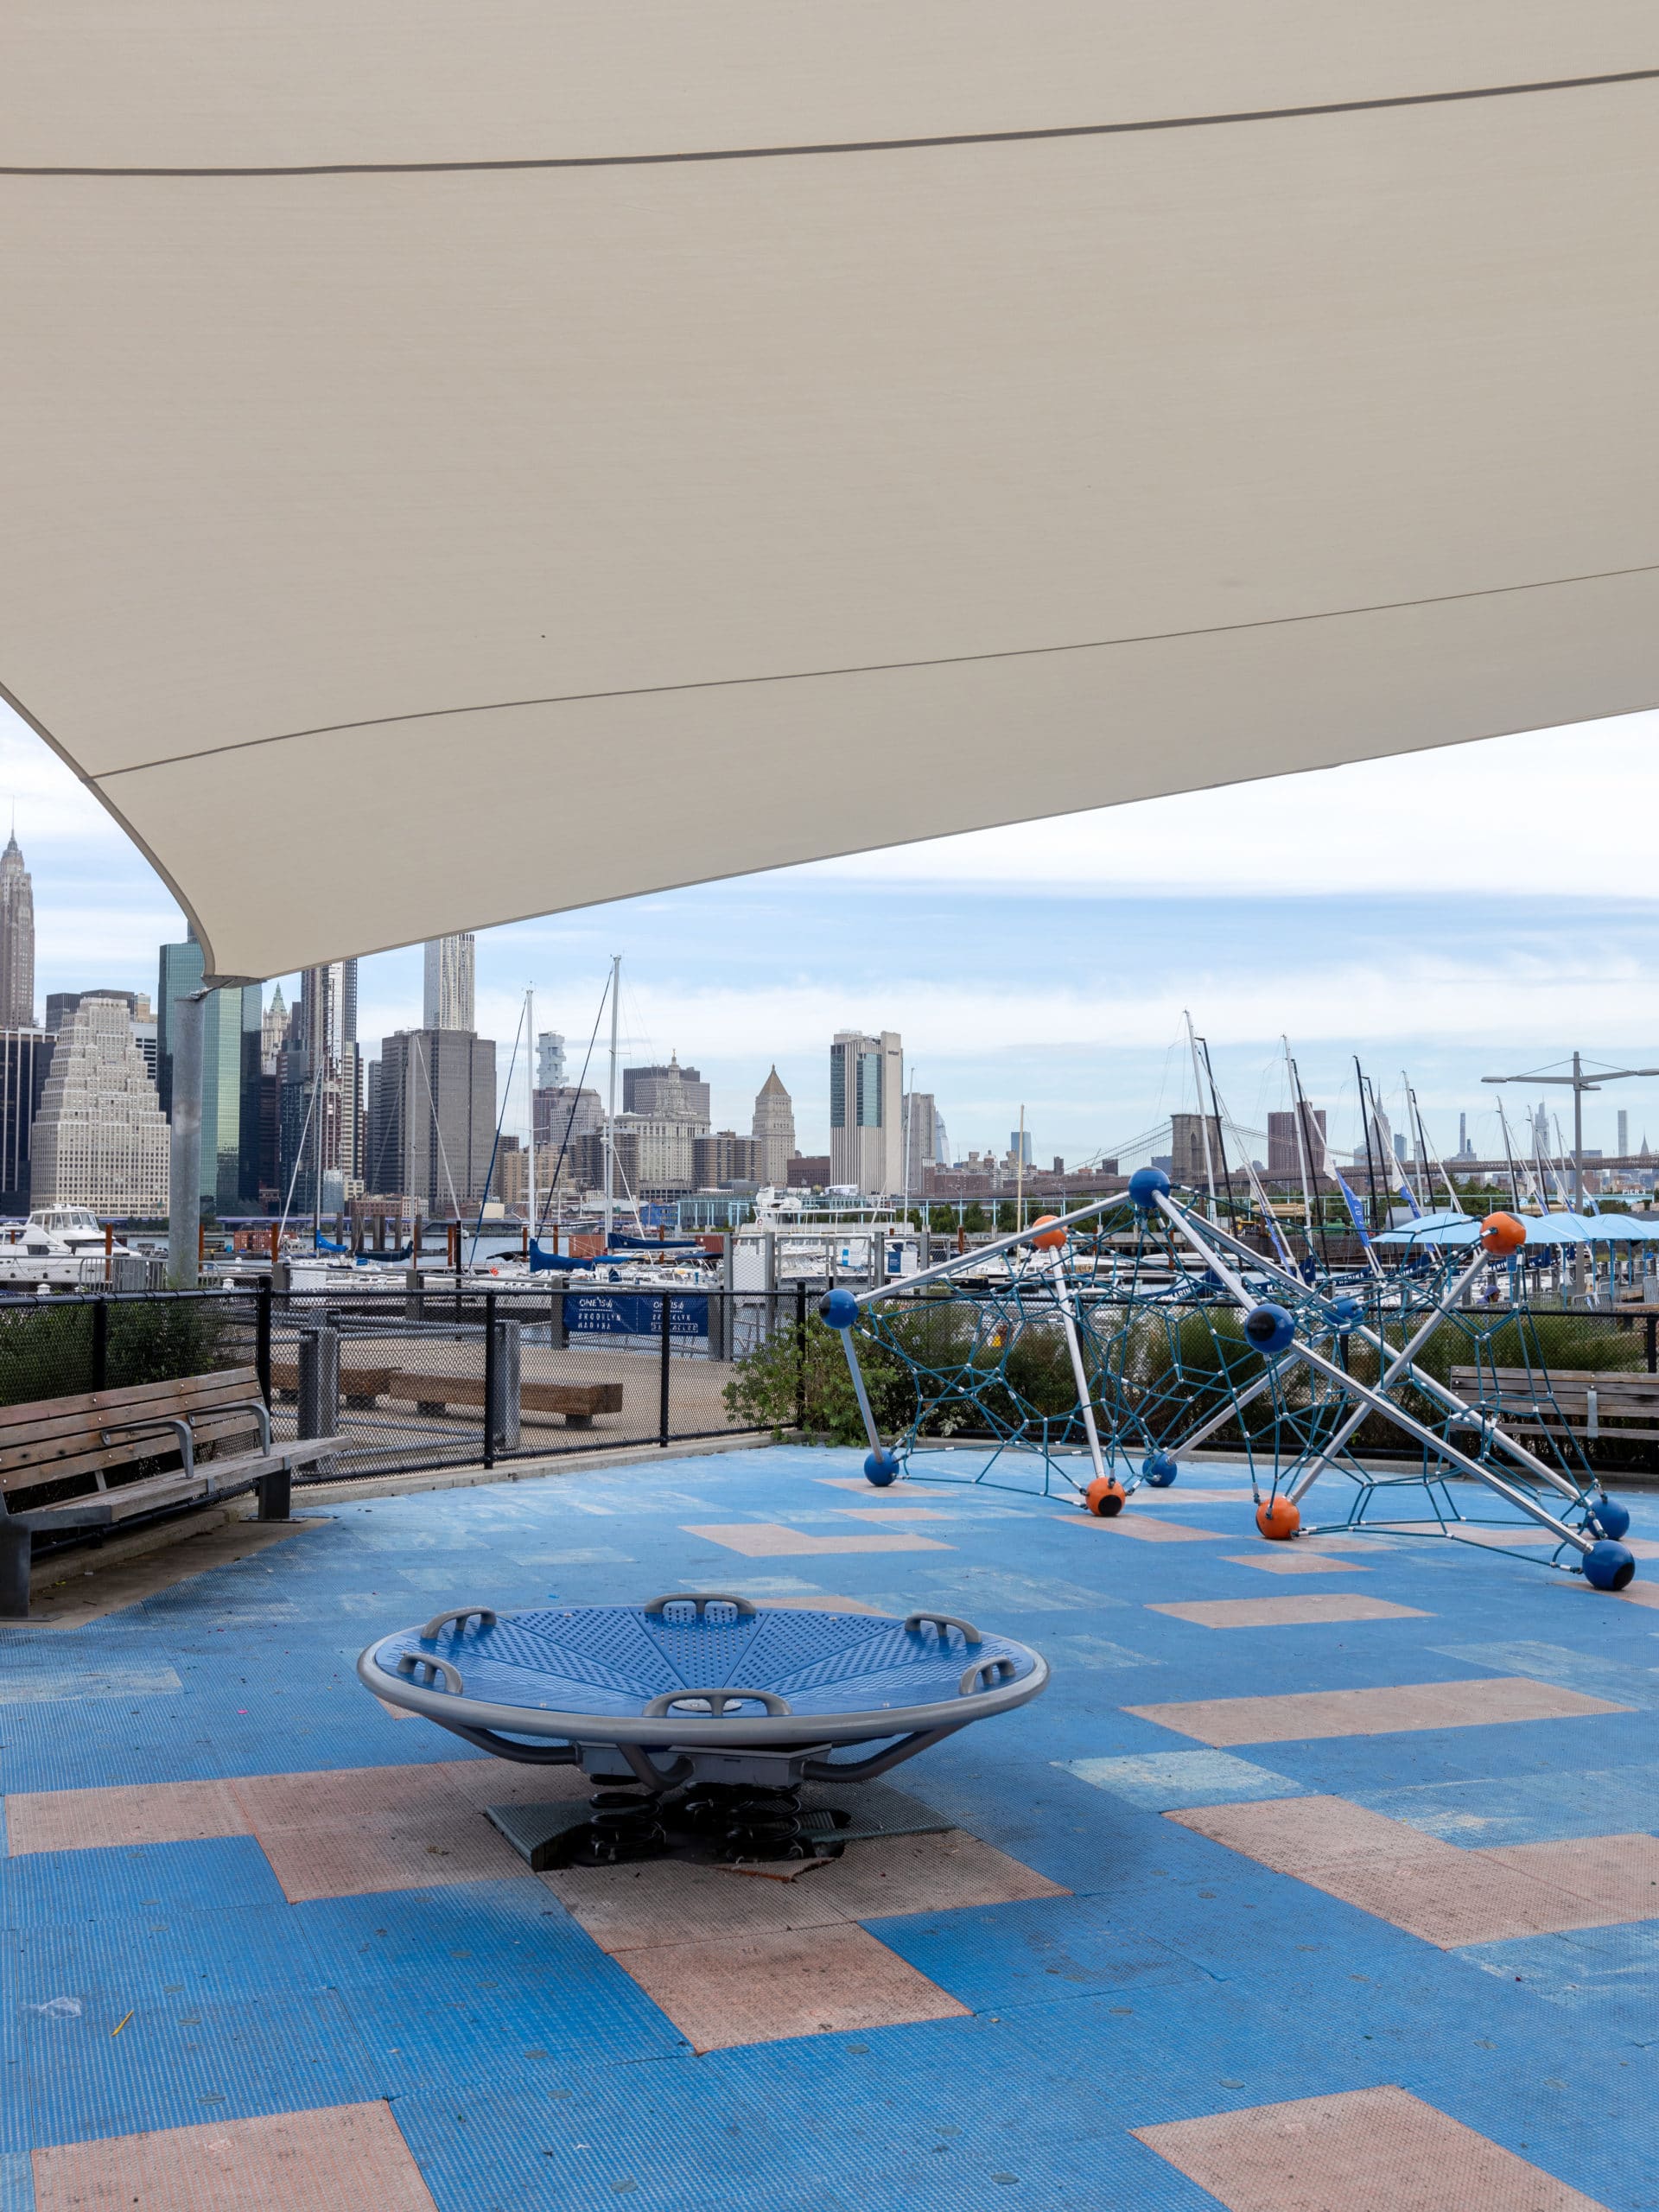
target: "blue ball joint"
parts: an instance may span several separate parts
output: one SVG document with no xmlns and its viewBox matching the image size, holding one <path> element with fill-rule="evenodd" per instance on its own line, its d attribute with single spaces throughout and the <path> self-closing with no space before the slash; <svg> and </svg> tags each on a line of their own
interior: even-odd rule
<svg viewBox="0 0 1659 2212">
<path fill-rule="evenodd" d="M 1335 1300 L 1331 1310 L 1332 1325 L 1338 1335 L 1345 1337 L 1362 1323 L 1363 1317 L 1363 1309 L 1359 1301 L 1351 1297 L 1344 1296 Z"/>
<path fill-rule="evenodd" d="M 1605 1540 L 1596 1543 L 1582 1561 L 1585 1578 L 1595 1589 L 1613 1592 L 1623 1590 L 1634 1578 L 1636 1562 L 1630 1552 L 1622 1544 Z"/>
<path fill-rule="evenodd" d="M 1157 1198 L 1168 1195 L 1171 1186 L 1170 1179 L 1163 1170 L 1150 1166 L 1135 1170 L 1129 1178 L 1128 1193 L 1132 1205 L 1140 1211 L 1149 1213 L 1154 1210 Z"/>
<path fill-rule="evenodd" d="M 819 1300 L 817 1309 L 819 1318 L 830 1327 L 838 1330 L 849 1329 L 856 1320 L 859 1310 L 857 1300 L 851 1292 L 839 1287 L 831 1289 Z"/>
<path fill-rule="evenodd" d="M 887 1449 L 878 1447 L 868 1455 L 863 1465 L 863 1471 L 868 1480 L 874 1486 L 883 1488 L 890 1486 L 896 1481 L 901 1471 L 900 1464 L 895 1454 Z"/>
<path fill-rule="evenodd" d="M 1631 1522 L 1629 1510 L 1618 1500 L 1604 1497 L 1589 1510 L 1589 1524 L 1605 1538 L 1617 1541 L 1627 1535 Z"/>
<path fill-rule="evenodd" d="M 1295 1335 L 1296 1325 L 1291 1314 L 1281 1306 L 1271 1302 L 1264 1302 L 1252 1309 L 1246 1318 L 1243 1325 L 1244 1336 L 1255 1350 L 1265 1355 L 1275 1355 L 1288 1348 Z"/>
<path fill-rule="evenodd" d="M 1178 1461 L 1167 1452 L 1158 1451 L 1148 1454 L 1143 1462 L 1141 1472 L 1144 1479 L 1150 1487 L 1167 1488 L 1175 1482 L 1179 1471 Z"/>
</svg>

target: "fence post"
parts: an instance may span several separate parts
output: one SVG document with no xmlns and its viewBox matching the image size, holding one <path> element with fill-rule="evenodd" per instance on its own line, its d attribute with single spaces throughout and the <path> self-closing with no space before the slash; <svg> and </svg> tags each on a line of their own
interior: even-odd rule
<svg viewBox="0 0 1659 2212">
<path fill-rule="evenodd" d="M 257 1287 L 256 1306 L 256 1367 L 259 1390 L 269 1412 L 272 1399 L 271 1367 L 271 1324 L 272 1294 L 270 1280 L 267 1277 L 260 1280 Z"/>
<path fill-rule="evenodd" d="M 100 1298 L 94 1302 L 92 1329 L 92 1389 L 100 1392 L 108 1387 L 108 1348 L 109 1306 L 107 1299 Z"/>
<path fill-rule="evenodd" d="M 495 1465 L 495 1441 L 497 1431 L 497 1412 L 498 1369 L 494 1292 L 486 1292 L 484 1299 L 485 1318 L 484 1376 L 484 1444 L 483 1464 L 487 1470 Z M 457 1277 L 457 1308 L 460 1303 L 459 1274 Z"/>
<path fill-rule="evenodd" d="M 332 1437 L 340 1434 L 340 1338 L 338 1332 L 323 1321 L 302 1331 L 297 1342 L 297 1403 L 296 1435 L 302 1439 Z"/>
<path fill-rule="evenodd" d="M 671 1347 L 671 1294 L 664 1288 L 661 1294 L 659 1376 L 659 1446 L 665 1449 L 670 1440 Z"/>
<path fill-rule="evenodd" d="M 1659 1372 L 1659 1317 L 1649 1313 L 1645 1320 L 1645 1347 L 1647 1371 L 1650 1374 Z"/>
<path fill-rule="evenodd" d="M 796 1311 L 796 1425 L 798 1430 L 804 1430 L 806 1423 L 807 1345 L 807 1319 L 806 1286 L 804 1279 L 797 1282 Z"/>
</svg>

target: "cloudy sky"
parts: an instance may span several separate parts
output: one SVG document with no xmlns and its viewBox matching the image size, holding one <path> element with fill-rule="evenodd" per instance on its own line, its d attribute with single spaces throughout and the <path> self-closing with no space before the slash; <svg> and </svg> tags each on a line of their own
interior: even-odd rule
<svg viewBox="0 0 1659 2212">
<path fill-rule="evenodd" d="M 537 988 L 537 1027 L 561 1027 L 579 1067 L 613 951 L 624 955 L 623 1031 L 629 1058 L 682 1056 L 712 1079 L 716 1123 L 747 1129 L 753 1092 L 774 1060 L 793 1096 L 803 1148 L 827 1147 L 827 1046 L 836 1027 L 898 1028 L 921 1088 L 937 1095 L 956 1153 L 1006 1144 L 1022 1103 L 1039 1158 L 1121 1151 L 1192 1094 L 1181 1029 L 1184 1007 L 1209 1040 L 1227 1107 L 1247 1127 L 1286 1102 L 1280 1033 L 1289 1033 L 1306 1089 L 1342 1147 L 1357 1137 L 1352 1054 L 1386 1090 L 1409 1070 L 1436 1144 L 1454 1148 L 1461 1110 L 1481 1151 L 1499 1149 L 1494 1091 L 1481 1077 L 1548 1067 L 1577 1047 L 1609 1065 L 1659 1066 L 1659 895 L 1649 827 L 1659 817 L 1659 715 L 1647 715 L 1157 801 L 645 898 L 489 932 L 479 939 L 480 1028 L 508 1045 L 526 983 Z M 156 945 L 183 931 L 168 894 L 112 823 L 22 724 L 0 705 L 0 782 L 35 880 L 38 993 L 104 984 L 155 991 Z M 382 1033 L 420 1018 L 419 950 L 364 962 L 359 1031 L 372 1055 Z M 1659 1146 L 1659 1079 L 1621 1084 L 1586 1101 L 1586 1143 L 1611 1150 L 1618 1106 Z"/>
</svg>

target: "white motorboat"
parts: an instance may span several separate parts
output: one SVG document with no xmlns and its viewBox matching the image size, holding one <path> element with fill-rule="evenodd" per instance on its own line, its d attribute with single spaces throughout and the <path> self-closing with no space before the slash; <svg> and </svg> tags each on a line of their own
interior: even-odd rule
<svg viewBox="0 0 1659 2212">
<path fill-rule="evenodd" d="M 0 1228 L 0 1286 L 38 1288 L 43 1286 L 85 1288 L 121 1287 L 118 1261 L 143 1266 L 143 1256 L 107 1236 L 105 1227 L 89 1209 L 66 1206 L 35 1209 L 25 1222 Z"/>
</svg>

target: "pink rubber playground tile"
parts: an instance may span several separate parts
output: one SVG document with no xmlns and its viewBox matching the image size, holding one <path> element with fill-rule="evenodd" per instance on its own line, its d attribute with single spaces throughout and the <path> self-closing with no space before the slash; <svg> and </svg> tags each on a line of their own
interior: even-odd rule
<svg viewBox="0 0 1659 2212">
<path fill-rule="evenodd" d="M 226 1783 L 213 1781 L 188 1781 L 16 1795 L 4 1801 L 10 1855 L 227 1837 L 249 1833 L 249 1821 Z"/>
<path fill-rule="evenodd" d="M 1659 1839 L 1646 1833 L 1484 1848 L 1474 1855 L 1541 1883 L 1594 1909 L 1609 1926 L 1659 1917 Z M 1577 1915 L 1569 1926 L 1595 1924 Z"/>
<path fill-rule="evenodd" d="M 478 1809 L 452 1798 L 398 1813 L 365 1815 L 360 1821 L 312 1828 L 288 1827 L 260 1830 L 257 1840 L 290 1904 L 447 1884 L 522 1877 L 524 1862 Z"/>
<path fill-rule="evenodd" d="M 894 1525 L 918 1521 L 949 1522 L 956 1516 L 929 1506 L 895 1504 L 889 1506 L 837 1509 L 848 1516 L 876 1524 Z"/>
<path fill-rule="evenodd" d="M 686 1525 L 684 1531 L 745 1556 L 757 1558 L 946 1550 L 953 1548 L 930 1537 L 895 1529 L 880 1533 L 821 1535 L 771 1522 L 747 1522 L 734 1524 Z"/>
<path fill-rule="evenodd" d="M 1659 1609 L 1659 1582 L 1636 1580 L 1622 1591 L 1612 1592 L 1598 1592 L 1580 1576 L 1554 1581 L 1550 1586 L 1559 1590 L 1585 1592 L 1599 1597 L 1611 1595 L 1623 1602 L 1649 1609 Z"/>
<path fill-rule="evenodd" d="M 1114 1517 L 1103 1518 L 1080 1511 L 1056 1516 L 1076 1527 L 1097 1532 L 1109 1531 L 1150 1542 L 1177 1542 L 1221 1540 L 1221 1532 L 1147 1516 L 1135 1510 L 1124 1510 Z"/>
<path fill-rule="evenodd" d="M 1634 1835 L 1468 1851 L 1338 1797 L 1309 1797 L 1179 1809 L 1164 1817 L 1443 1948 L 1659 1916 L 1659 1839 Z"/>
<path fill-rule="evenodd" d="M 1137 2138 L 1231 2212 L 1605 2212 L 1599 2203 L 1400 2088 L 1387 2086 L 1261 2107 L 1134 2130 Z"/>
<path fill-rule="evenodd" d="M 1356 1593 L 1306 1592 L 1297 1596 L 1156 1603 L 1147 1609 L 1217 1630 L 1432 1618 L 1420 1609 Z"/>
<path fill-rule="evenodd" d="M 970 2016 L 966 2008 L 861 1927 L 846 1924 L 772 1930 L 740 1940 L 674 1943 L 627 1951 L 618 1961 L 699 2052 L 762 2042 Z"/>
<path fill-rule="evenodd" d="M 1131 1713 L 1215 1747 L 1589 1716 L 1628 1711 L 1628 1707 L 1522 1677 L 1503 1676 L 1478 1681 L 1196 1700 L 1126 1707 Z"/>
<path fill-rule="evenodd" d="M 1069 1894 L 1066 1891 L 1008 1855 L 958 1830 L 938 1834 L 873 1840 L 791 1883 L 738 1877 L 723 1869 L 665 1860 L 608 1869 L 563 1870 L 540 1877 L 601 1948 L 614 1955 L 676 1943 L 699 1943 L 783 1929 L 829 1927 L 914 1913 L 979 1908 Z"/>
<path fill-rule="evenodd" d="M 33 2167 L 35 2212 L 435 2212 L 432 2198 L 386 2103 L 376 2102 L 237 2119 L 34 2151 Z"/>
<path fill-rule="evenodd" d="M 1236 1564 L 1276 1574 L 1289 1575 L 1371 1571 L 1358 1562 L 1299 1548 L 1264 1547 L 1260 1552 L 1242 1555 L 1228 1555 L 1224 1563 Z"/>
</svg>

